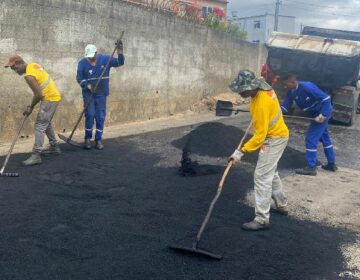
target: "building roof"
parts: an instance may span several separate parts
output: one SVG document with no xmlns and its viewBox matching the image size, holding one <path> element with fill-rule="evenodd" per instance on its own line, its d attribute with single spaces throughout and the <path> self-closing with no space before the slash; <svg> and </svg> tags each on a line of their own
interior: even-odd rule
<svg viewBox="0 0 360 280">
<path fill-rule="evenodd" d="M 205 1 L 211 2 L 215 2 L 224 4 L 228 4 L 228 1 L 224 0 L 207 0 Z M 201 0 L 203 1 L 205 0 Z"/>
<path fill-rule="evenodd" d="M 256 18 L 270 16 L 275 16 L 274 14 L 266 13 L 264 14 L 259 15 L 244 17 L 234 19 L 236 20 L 240 20 L 247 19 Z M 279 17 L 295 18 L 295 16 L 279 15 Z"/>
<path fill-rule="evenodd" d="M 200 0 L 200 2 L 205 2 L 203 1 L 212 2 L 224 4 L 226 4 L 227 6 L 228 2 L 229 1 L 224 0 Z M 195 1 L 193 0 L 182 0 L 182 2 L 192 3 Z"/>
</svg>

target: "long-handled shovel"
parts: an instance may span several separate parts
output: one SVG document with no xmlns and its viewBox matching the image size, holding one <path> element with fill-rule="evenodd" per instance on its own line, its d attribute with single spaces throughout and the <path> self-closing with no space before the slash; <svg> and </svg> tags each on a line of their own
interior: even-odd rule
<svg viewBox="0 0 360 280">
<path fill-rule="evenodd" d="M 233 160 L 229 160 L 227 166 L 219 183 L 216 195 L 212 201 L 205 217 L 197 234 L 196 239 L 192 246 L 193 247 L 173 246 L 169 246 L 171 249 L 179 251 L 193 254 L 209 258 L 220 260 L 222 256 L 200 248 L 198 247 L 201 237 L 206 226 L 210 218 L 215 205 L 220 196 L 221 195 L 224 183 L 229 171 L 233 164 Z M 240 149 L 251 128 L 253 123 L 251 121 L 244 134 L 237 149 Z"/>
<path fill-rule="evenodd" d="M 230 101 L 218 100 L 216 104 L 216 116 L 231 116 L 234 111 L 236 115 L 237 114 L 240 112 L 249 112 L 249 110 L 241 109 L 233 106 L 233 103 Z"/>
<path fill-rule="evenodd" d="M 58 136 L 60 139 L 69 144 L 78 147 L 82 147 L 83 145 L 73 140 L 72 139 L 73 136 L 76 130 L 84 115 L 86 110 L 91 102 L 98 86 L 101 80 L 102 80 L 106 70 L 108 68 L 117 48 L 118 48 L 118 45 L 122 39 L 124 34 L 123 30 L 122 33 L 119 40 L 118 40 L 116 45 L 111 55 L 108 60 L 106 65 L 103 69 L 103 70 L 96 83 L 94 89 L 93 89 L 90 97 L 86 103 L 83 110 L 76 123 L 69 137 L 67 137 L 64 135 L 59 133 Z"/>
<path fill-rule="evenodd" d="M 8 152 L 3 165 L 0 171 L 0 177 L 19 177 L 19 173 L 4 173 L 4 171 L 9 160 L 14 147 L 16 142 L 18 139 L 25 122 L 28 116 L 24 116 L 24 117 L 20 126 L 17 133 L 14 138 L 10 148 Z"/>
<path fill-rule="evenodd" d="M 218 100 L 216 104 L 216 116 L 231 116 L 234 111 L 236 114 L 240 112 L 251 112 L 248 110 L 242 109 L 240 108 L 235 106 L 235 108 L 232 103 L 233 102 L 228 101 Z M 298 116 L 287 115 L 283 115 L 284 118 L 294 119 L 305 120 L 314 121 L 314 118 L 313 118 Z"/>
</svg>

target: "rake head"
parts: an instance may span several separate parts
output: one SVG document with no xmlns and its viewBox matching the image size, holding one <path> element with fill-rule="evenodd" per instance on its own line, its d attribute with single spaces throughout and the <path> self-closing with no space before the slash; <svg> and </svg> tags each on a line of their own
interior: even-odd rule
<svg viewBox="0 0 360 280">
<path fill-rule="evenodd" d="M 4 173 L 0 173 L 0 177 L 18 177 L 21 175 L 18 173 L 14 173 L 6 172 Z"/>
<path fill-rule="evenodd" d="M 58 137 L 65 142 L 73 146 L 80 148 L 84 147 L 83 146 L 82 144 L 71 139 L 62 134 L 58 134 Z"/>
<path fill-rule="evenodd" d="M 181 253 L 190 255 L 195 256 L 201 257 L 209 259 L 221 260 L 222 258 L 222 256 L 200 248 L 194 246 L 190 247 L 179 246 L 175 245 L 176 246 L 171 245 L 173 246 L 169 246 L 169 248 L 176 251 Z"/>
</svg>

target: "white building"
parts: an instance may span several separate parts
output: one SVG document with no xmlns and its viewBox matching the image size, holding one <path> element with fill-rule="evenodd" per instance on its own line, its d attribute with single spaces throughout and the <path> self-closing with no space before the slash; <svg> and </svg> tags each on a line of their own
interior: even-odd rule
<svg viewBox="0 0 360 280">
<path fill-rule="evenodd" d="M 247 34 L 247 40 L 250 42 L 255 42 L 264 43 L 272 32 L 274 31 L 275 21 L 275 15 L 266 13 L 265 14 L 256 16 L 243 17 L 239 18 L 233 15 L 232 22 L 236 23 L 239 27 L 241 31 L 245 31 Z M 278 31 L 281 32 L 291 33 L 295 34 L 295 16 L 290 16 L 278 15 Z"/>
</svg>

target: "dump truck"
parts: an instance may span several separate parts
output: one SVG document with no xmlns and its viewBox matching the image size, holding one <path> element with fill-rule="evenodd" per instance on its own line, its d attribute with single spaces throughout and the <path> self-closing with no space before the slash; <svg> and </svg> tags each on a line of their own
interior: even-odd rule
<svg viewBox="0 0 360 280">
<path fill-rule="evenodd" d="M 297 75 L 299 80 L 310 81 L 314 83 L 320 88 L 331 96 L 333 107 L 332 121 L 343 124 L 352 125 L 355 120 L 357 112 L 360 112 L 359 98 L 360 74 L 360 32 L 351 32 L 336 30 L 307 27 L 305 27 L 303 33 L 299 35 L 277 32 L 273 32 L 267 41 L 265 45 L 268 51 L 267 64 L 271 71 L 280 77 L 290 73 Z M 286 92 L 280 84 L 274 87 L 282 98 Z"/>
</svg>

